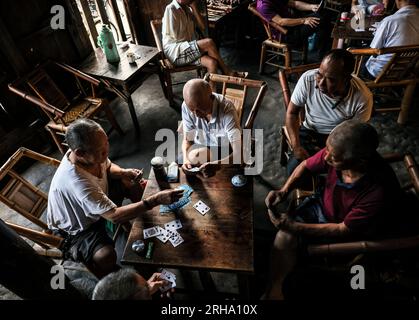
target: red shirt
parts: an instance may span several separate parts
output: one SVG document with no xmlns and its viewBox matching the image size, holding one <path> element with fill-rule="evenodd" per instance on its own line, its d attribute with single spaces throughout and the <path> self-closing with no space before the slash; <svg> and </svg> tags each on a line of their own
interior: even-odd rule
<svg viewBox="0 0 419 320">
<path fill-rule="evenodd" d="M 383 225 L 389 222 L 388 215 L 397 201 L 394 197 L 399 197 L 401 193 L 401 189 L 395 173 L 392 169 L 378 153 L 371 163 L 372 164 L 365 175 L 353 184 L 346 184 L 341 181 L 341 173 L 331 166 L 324 160 L 325 148 L 306 160 L 306 165 L 308 170 L 315 174 L 327 173 L 325 186 L 322 197 L 323 212 L 328 221 L 334 223 L 339 223 L 343 222 L 351 231 L 370 234 L 380 232 Z"/>
</svg>

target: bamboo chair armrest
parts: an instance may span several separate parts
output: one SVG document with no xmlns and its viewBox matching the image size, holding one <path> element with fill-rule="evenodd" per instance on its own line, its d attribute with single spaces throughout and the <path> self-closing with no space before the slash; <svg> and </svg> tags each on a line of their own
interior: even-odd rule
<svg viewBox="0 0 419 320">
<path fill-rule="evenodd" d="M 373 48 L 348 48 L 347 50 L 353 54 L 354 55 L 380 55 L 381 53 L 380 54 L 381 49 Z"/>
<path fill-rule="evenodd" d="M 77 69 L 66 64 L 61 63 L 57 62 L 52 62 L 55 64 L 65 70 L 84 80 L 85 80 L 96 86 L 98 86 L 100 85 L 100 81 L 99 80 L 94 78 L 89 75 L 88 75 Z"/>
<path fill-rule="evenodd" d="M 58 117 L 63 117 L 65 113 L 65 112 L 45 102 L 34 96 L 14 87 L 11 83 L 8 86 L 9 90 L 15 93 L 25 99 L 35 104 Z"/>
<path fill-rule="evenodd" d="M 402 238 L 388 239 L 369 241 L 360 241 L 336 243 L 322 244 L 315 244 L 309 245 L 307 249 L 310 256 L 322 256 L 337 255 L 352 254 L 374 252 L 379 252 L 412 248 L 419 247 L 419 236 L 411 236 Z"/>
</svg>

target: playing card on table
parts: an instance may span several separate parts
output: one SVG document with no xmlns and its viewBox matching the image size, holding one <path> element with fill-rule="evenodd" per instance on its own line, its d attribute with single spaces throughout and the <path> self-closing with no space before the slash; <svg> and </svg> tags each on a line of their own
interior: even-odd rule
<svg viewBox="0 0 419 320">
<path fill-rule="evenodd" d="M 168 230 L 176 230 L 182 228 L 182 224 L 180 220 L 179 219 L 175 219 L 177 220 L 174 220 L 165 224 L 165 229 Z"/>
<path fill-rule="evenodd" d="M 198 202 L 193 205 L 193 206 L 197 211 L 203 215 L 205 215 L 210 209 L 203 201 L 199 200 Z"/>
<path fill-rule="evenodd" d="M 143 230 L 144 239 L 145 239 L 157 236 L 160 234 L 158 227 L 152 227 Z"/>
<path fill-rule="evenodd" d="M 173 230 L 172 232 L 174 233 L 169 239 L 169 240 L 174 247 L 176 247 L 182 243 L 184 242 L 184 240 L 177 231 Z"/>
<path fill-rule="evenodd" d="M 169 234 L 167 230 L 160 227 L 156 227 L 159 229 L 159 235 L 157 236 L 157 240 L 158 239 L 164 243 L 166 243 L 169 238 Z"/>
</svg>

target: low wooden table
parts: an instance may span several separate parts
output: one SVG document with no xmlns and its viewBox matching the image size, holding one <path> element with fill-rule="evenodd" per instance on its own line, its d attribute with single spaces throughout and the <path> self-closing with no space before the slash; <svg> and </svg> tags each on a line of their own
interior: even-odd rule
<svg viewBox="0 0 419 320">
<path fill-rule="evenodd" d="M 368 29 L 376 22 L 380 22 L 386 16 L 365 16 L 365 26 L 364 31 L 355 31 L 351 26 L 351 20 L 347 20 L 342 22 L 338 19 L 332 31 L 332 36 L 333 40 L 332 49 L 339 48 L 343 48 L 344 40 L 372 40 L 374 36 L 372 31 Z M 355 14 L 350 14 L 351 19 Z"/>
<path fill-rule="evenodd" d="M 187 184 L 195 190 L 191 196 L 191 203 L 181 210 L 180 214 L 169 213 L 162 216 L 159 212 L 159 205 L 134 220 L 121 263 L 134 265 L 141 264 L 152 265 L 158 267 L 171 267 L 181 269 L 191 269 L 202 271 L 235 272 L 244 277 L 239 285 L 247 286 L 246 275 L 253 274 L 254 270 L 253 255 L 253 182 L 252 177 L 248 176 L 247 184 L 239 189 L 231 185 L 231 179 L 235 174 L 242 173 L 243 169 L 236 166 L 225 166 L 213 177 L 207 179 L 187 176 L 179 169 L 180 183 L 170 183 L 171 189 L 183 184 Z M 155 237 L 145 240 L 154 242 L 154 250 L 152 258 L 147 259 L 130 249 L 134 240 L 143 239 L 143 229 L 158 225 L 164 228 L 164 224 L 175 219 L 180 219 L 183 226 L 178 231 L 185 241 L 177 247 L 173 247 L 170 241 L 163 243 Z M 160 190 L 152 170 L 144 194 L 144 199 Z M 203 216 L 192 207 L 200 199 L 212 209 Z M 245 289 L 241 288 L 243 294 L 248 294 Z"/>
<path fill-rule="evenodd" d="M 105 84 L 106 88 L 114 92 L 125 101 L 128 105 L 132 120 L 137 134 L 139 133 L 139 126 L 137 117 L 131 95 L 143 82 L 148 75 L 159 72 L 158 68 L 150 64 L 158 57 L 159 53 L 157 48 L 153 47 L 130 44 L 128 49 L 123 50 L 119 48 L 120 62 L 116 64 L 111 64 L 107 62 L 106 57 L 100 48 L 96 48 L 94 52 L 78 67 L 81 71 L 99 79 Z M 125 53 L 129 50 L 141 57 L 133 63 L 129 63 Z"/>
</svg>

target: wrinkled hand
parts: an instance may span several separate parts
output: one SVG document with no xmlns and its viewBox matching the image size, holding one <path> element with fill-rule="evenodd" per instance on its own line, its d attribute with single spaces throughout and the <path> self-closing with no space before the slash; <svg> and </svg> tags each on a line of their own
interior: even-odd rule
<svg viewBox="0 0 419 320">
<path fill-rule="evenodd" d="M 320 18 L 316 17 L 308 17 L 304 18 L 304 25 L 308 25 L 312 28 L 314 28 L 318 26 L 320 22 Z"/>
<path fill-rule="evenodd" d="M 273 190 L 271 191 L 270 191 L 265 199 L 265 203 L 268 209 L 274 209 L 274 207 L 285 200 L 287 195 L 287 192 L 283 190 Z"/>
<path fill-rule="evenodd" d="M 277 216 L 274 214 L 272 210 L 268 209 L 268 211 L 269 217 L 272 223 L 277 229 L 281 229 L 285 230 L 288 229 L 291 222 L 287 214 L 283 213 L 282 213 Z"/>
<path fill-rule="evenodd" d="M 302 161 L 308 158 L 309 157 L 309 153 L 303 148 L 300 146 L 295 148 L 294 148 L 293 152 L 294 156 L 297 160 Z"/>
<path fill-rule="evenodd" d="M 147 280 L 147 284 L 150 292 L 150 295 L 152 295 L 161 287 L 168 285 L 168 281 L 160 278 L 161 274 L 162 273 L 155 273 Z"/>
<path fill-rule="evenodd" d="M 122 175 L 127 178 L 133 181 L 139 181 L 142 179 L 143 175 L 143 170 L 137 169 L 130 168 L 126 169 L 123 169 Z"/>
<path fill-rule="evenodd" d="M 168 189 L 170 190 L 165 190 L 161 191 L 154 195 L 155 199 L 154 200 L 156 204 L 161 204 L 168 205 L 172 203 L 177 202 L 183 195 L 183 191 L 185 191 L 180 189 L 176 190 L 174 190 Z"/>
<path fill-rule="evenodd" d="M 188 160 L 184 160 L 184 162 L 182 166 L 182 168 L 186 174 L 188 173 L 186 172 L 185 171 L 192 169 L 190 168 L 193 168 L 193 164 Z"/>
<path fill-rule="evenodd" d="M 311 11 L 316 12 L 319 10 L 320 5 L 318 4 L 312 4 L 311 7 Z"/>
<path fill-rule="evenodd" d="M 199 168 L 201 174 L 206 178 L 208 178 L 215 175 L 216 171 L 220 169 L 220 165 L 218 163 L 214 163 L 209 162 L 202 164 Z"/>
</svg>

